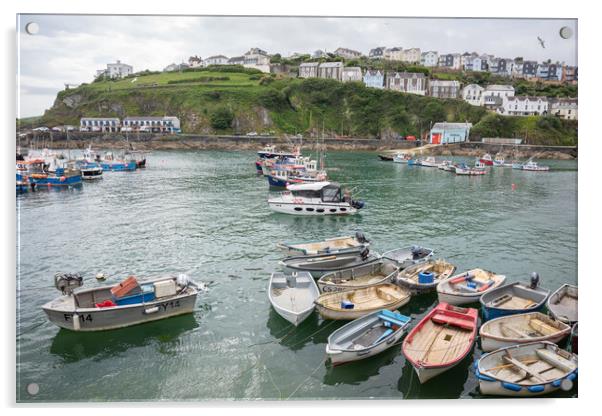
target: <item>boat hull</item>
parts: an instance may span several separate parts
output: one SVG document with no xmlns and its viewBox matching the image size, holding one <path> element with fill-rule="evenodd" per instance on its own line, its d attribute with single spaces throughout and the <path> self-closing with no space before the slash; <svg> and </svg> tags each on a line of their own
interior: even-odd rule
<svg viewBox="0 0 602 416">
<path fill-rule="evenodd" d="M 288 258 L 280 262 L 282 266 L 293 271 L 308 271 L 315 277 L 320 274 L 370 264 L 379 261 L 379 255 L 370 255 L 364 260 L 360 252 L 346 252 L 332 255 L 323 255 L 303 256 Z"/>
<path fill-rule="evenodd" d="M 125 163 L 126 162 L 120 162 L 112 163 L 102 162 L 101 165 L 102 169 L 106 171 L 112 171 L 116 172 L 119 171 L 135 171 L 137 168 L 137 163 L 134 161 L 133 161 Z"/>
<path fill-rule="evenodd" d="M 336 320 L 353 320 L 374 312 L 384 309 L 387 309 L 391 311 L 395 311 L 410 302 L 411 297 L 408 296 L 407 298 L 401 299 L 385 308 L 381 307 L 377 307 L 372 309 L 356 310 L 350 310 L 340 311 L 331 309 L 323 306 L 319 304 L 316 304 L 316 309 L 321 316 L 325 319 Z"/>
<path fill-rule="evenodd" d="M 49 308 L 50 302 L 42 307 L 51 323 L 68 330 L 85 332 L 109 330 L 141 324 L 193 312 L 197 295 L 196 290 L 194 293 L 166 300 L 160 300 L 144 303 L 112 308 L 86 308 L 74 311 L 56 310 Z M 79 320 L 79 325 L 75 325 L 75 320 Z"/>
<path fill-rule="evenodd" d="M 311 216 L 338 215 L 355 215 L 359 210 L 346 203 L 337 204 L 333 204 L 293 203 L 274 201 L 268 201 L 270 209 L 276 212 L 280 213 L 296 215 Z"/>
</svg>

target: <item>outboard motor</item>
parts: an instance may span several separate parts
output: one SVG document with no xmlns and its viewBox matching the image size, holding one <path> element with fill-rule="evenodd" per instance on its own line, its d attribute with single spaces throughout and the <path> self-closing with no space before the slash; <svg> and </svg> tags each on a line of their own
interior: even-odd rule
<svg viewBox="0 0 602 416">
<path fill-rule="evenodd" d="M 360 255 L 361 255 L 362 260 L 366 260 L 368 258 L 369 254 L 369 249 L 366 247 L 365 249 L 361 251 Z"/>
<path fill-rule="evenodd" d="M 350 205 L 355 208 L 358 209 L 362 209 L 365 205 L 364 201 L 358 200 L 351 200 L 351 201 Z"/>
<path fill-rule="evenodd" d="M 83 277 L 78 273 L 55 273 L 54 279 L 55 287 L 62 292 L 63 295 L 71 295 L 74 289 L 83 285 Z"/>
<path fill-rule="evenodd" d="M 539 284 L 540 278 L 538 273 L 537 272 L 533 272 L 531 273 L 530 282 L 530 288 L 533 289 L 537 288 Z"/>
<path fill-rule="evenodd" d="M 371 242 L 365 236 L 363 232 L 359 231 L 358 230 L 355 234 L 355 236 L 358 241 L 359 242 L 363 244 Z"/>
<path fill-rule="evenodd" d="M 414 244 L 411 248 L 412 259 L 415 260 L 419 259 L 420 257 L 421 252 L 421 248 L 415 245 Z"/>
</svg>

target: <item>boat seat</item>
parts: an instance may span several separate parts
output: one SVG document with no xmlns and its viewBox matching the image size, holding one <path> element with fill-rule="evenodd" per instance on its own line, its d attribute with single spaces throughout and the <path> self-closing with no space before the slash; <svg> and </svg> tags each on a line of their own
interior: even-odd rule
<svg viewBox="0 0 602 416">
<path fill-rule="evenodd" d="M 409 322 L 411 318 L 391 311 L 384 309 L 379 312 L 378 317 L 385 321 L 393 323 L 400 326 L 403 326 Z"/>
<path fill-rule="evenodd" d="M 465 319 L 458 318 L 446 315 L 440 313 L 434 315 L 431 319 L 431 321 L 437 324 L 448 325 L 455 326 L 463 329 L 472 330 L 473 326 L 471 322 Z"/>
<path fill-rule="evenodd" d="M 394 331 L 394 330 L 390 328 L 386 330 L 373 344 L 376 344 L 380 342 L 384 339 L 390 336 Z"/>
</svg>

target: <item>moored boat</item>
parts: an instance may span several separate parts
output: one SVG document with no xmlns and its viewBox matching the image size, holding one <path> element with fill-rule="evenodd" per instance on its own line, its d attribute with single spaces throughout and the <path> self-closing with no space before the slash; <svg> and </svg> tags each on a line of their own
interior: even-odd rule
<svg viewBox="0 0 602 416">
<path fill-rule="evenodd" d="M 370 253 L 369 248 L 365 248 L 361 251 L 353 251 L 337 253 L 324 253 L 312 255 L 288 257 L 280 261 L 280 265 L 293 271 L 310 271 L 314 277 L 319 276 L 324 273 L 367 264 L 377 261 L 381 257 L 376 253 Z"/>
<path fill-rule="evenodd" d="M 49 168 L 47 163 L 42 159 L 33 159 L 20 163 L 27 167 L 26 175 L 31 185 L 38 189 L 46 187 L 62 187 L 77 186 L 82 184 L 82 179 L 80 170 L 76 168 L 74 164 L 69 163 L 64 167 L 56 167 L 53 172 Z"/>
<path fill-rule="evenodd" d="M 425 262 L 413 265 L 399 272 L 396 278 L 396 283 L 407 288 L 413 293 L 421 293 L 435 290 L 438 284 L 442 281 L 450 277 L 456 268 L 454 265 L 441 259 L 432 259 Z"/>
<path fill-rule="evenodd" d="M 385 283 L 392 283 L 399 269 L 398 263 L 383 256 L 375 261 L 363 265 L 332 272 L 323 275 L 318 281 L 318 287 L 322 293 L 334 292 L 354 289 L 365 288 Z"/>
<path fill-rule="evenodd" d="M 578 358 L 576 354 L 563 350 L 553 343 L 544 341 L 516 345 L 500 349 L 486 354 L 476 361 L 474 366 L 476 376 L 479 381 L 479 389 L 482 395 L 492 395 L 526 397 L 544 395 L 561 389 L 567 391 L 572 390 L 578 371 Z"/>
<path fill-rule="evenodd" d="M 23 193 L 28 191 L 30 186 L 29 180 L 28 180 L 27 176 L 25 176 L 19 173 L 16 173 L 16 193 Z"/>
<path fill-rule="evenodd" d="M 394 157 L 390 155 L 380 154 L 378 156 L 381 161 L 394 161 Z"/>
<path fill-rule="evenodd" d="M 487 352 L 518 344 L 539 341 L 546 341 L 557 343 L 567 337 L 571 331 L 571 327 L 565 323 L 552 319 L 548 316 L 540 312 L 530 312 L 528 313 L 504 316 L 485 322 L 481 327 L 479 333 L 482 350 Z"/>
<path fill-rule="evenodd" d="M 297 215 L 352 215 L 357 213 L 359 209 L 364 207 L 363 201 L 355 200 L 352 197 L 342 190 L 341 186 L 337 183 L 327 181 L 293 185 L 288 185 L 286 192 L 280 192 L 279 195 L 268 198 L 268 206 L 275 212 Z"/>
<path fill-rule="evenodd" d="M 425 167 L 437 167 L 439 163 L 436 159 L 436 158 L 432 156 L 429 156 L 424 159 L 420 160 L 419 165 Z"/>
<path fill-rule="evenodd" d="M 456 169 L 453 166 L 453 162 L 450 160 L 444 160 L 437 165 L 438 169 L 446 171 L 452 171 Z"/>
<path fill-rule="evenodd" d="M 296 147 L 293 152 L 286 152 L 277 150 L 274 145 L 266 145 L 263 149 L 258 151 L 257 154 L 260 159 L 272 159 L 278 157 L 295 157 L 300 154 L 300 150 Z"/>
<path fill-rule="evenodd" d="M 480 299 L 483 319 L 484 321 L 508 315 L 539 311 L 543 308 L 550 291 L 539 286 L 539 275 L 533 272 L 529 286 L 519 282 L 517 282 L 505 285 L 494 289 L 482 295 Z"/>
<path fill-rule="evenodd" d="M 275 311 L 282 317 L 296 326 L 305 320 L 313 311 L 315 307 L 314 301 L 319 297 L 319 291 L 313 278 L 309 272 L 295 272 L 290 275 L 285 275 L 284 273 L 276 272 L 271 275 L 268 288 L 268 296 L 271 304 Z"/>
<path fill-rule="evenodd" d="M 386 252 L 381 256 L 394 260 L 398 264 L 400 269 L 405 269 L 416 264 L 425 262 L 433 256 L 435 250 L 417 245 L 413 245 L 397 249 L 391 250 Z"/>
<path fill-rule="evenodd" d="M 547 308 L 553 318 L 571 325 L 578 321 L 578 287 L 570 284 L 564 284 L 549 296 L 547 303 Z"/>
<path fill-rule="evenodd" d="M 527 171 L 548 171 L 550 170 L 549 166 L 541 166 L 536 162 L 531 159 L 530 159 L 523 165 L 522 166 L 522 170 Z"/>
<path fill-rule="evenodd" d="M 369 314 L 348 323 L 333 332 L 328 338 L 326 349 L 326 354 L 333 366 L 364 359 L 379 354 L 397 343 L 403 335 L 410 322 L 411 318 L 398 313 L 383 309 Z"/>
<path fill-rule="evenodd" d="M 87 180 L 102 179 L 103 170 L 99 163 L 91 161 L 79 160 L 81 161 L 77 161 L 77 165 L 81 173 L 82 179 Z"/>
<path fill-rule="evenodd" d="M 486 152 L 479 160 L 480 162 L 487 166 L 492 166 L 494 163 L 491 154 L 487 153 Z"/>
<path fill-rule="evenodd" d="M 288 256 L 299 256 L 321 254 L 329 254 L 347 252 L 361 252 L 371 244 L 362 232 L 356 232 L 355 236 L 345 236 L 332 238 L 317 242 L 301 243 L 286 243 L 282 242 L 276 244 L 277 248 L 285 251 Z"/>
<path fill-rule="evenodd" d="M 406 153 L 400 152 L 402 153 L 397 153 L 393 158 L 393 162 L 398 163 L 407 164 L 409 160 L 413 160 L 412 155 Z"/>
<path fill-rule="evenodd" d="M 476 338 L 478 315 L 478 310 L 470 308 L 462 308 L 444 303 L 440 303 L 431 310 L 409 333 L 403 342 L 402 349 L 405 356 L 417 373 L 420 383 L 424 383 L 434 377 L 452 368 L 462 361 L 471 351 Z"/>
<path fill-rule="evenodd" d="M 121 171 L 134 171 L 138 168 L 135 160 L 130 160 L 120 159 L 116 158 L 112 152 L 106 152 L 104 156 L 100 161 L 100 165 L 104 171 L 112 171 L 116 172 Z"/>
<path fill-rule="evenodd" d="M 476 176 L 485 175 L 487 172 L 487 170 L 483 168 L 475 167 L 471 167 L 469 166 L 465 163 L 455 164 L 454 167 L 456 175 L 463 176 Z"/>
<path fill-rule="evenodd" d="M 324 293 L 316 300 L 316 308 L 320 314 L 324 319 L 341 320 L 352 320 L 360 317 L 383 309 L 387 309 L 393 311 L 403 306 L 409 302 L 411 295 L 409 291 L 393 284 L 387 283 L 381 285 L 358 289 L 354 289 L 340 292 Z"/>
<path fill-rule="evenodd" d="M 438 298 L 440 302 L 445 302 L 454 305 L 463 305 L 478 302 L 481 295 L 486 292 L 503 285 L 506 279 L 506 275 L 499 275 L 487 270 L 476 268 L 451 277 L 440 282 L 437 287 Z"/>
<path fill-rule="evenodd" d="M 120 297 L 115 296 L 115 289 L 121 285 L 111 285 L 82 289 L 76 289 L 83 284 L 83 279 L 78 275 L 60 273 L 55 276 L 55 287 L 64 294 L 60 297 L 45 304 L 42 308 L 51 322 L 59 327 L 75 331 L 99 331 L 126 327 L 192 312 L 194 307 L 198 291 L 197 285 L 185 275 L 161 277 L 139 282 L 138 289 L 131 295 Z"/>
</svg>

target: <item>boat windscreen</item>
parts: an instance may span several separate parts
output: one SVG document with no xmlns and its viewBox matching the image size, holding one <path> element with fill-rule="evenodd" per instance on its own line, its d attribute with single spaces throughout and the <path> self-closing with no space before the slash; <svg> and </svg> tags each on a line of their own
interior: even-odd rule
<svg viewBox="0 0 602 416">
<path fill-rule="evenodd" d="M 332 186 L 327 186 L 322 189 L 322 201 L 325 202 L 341 202 L 341 189 L 338 187 L 334 186 L 330 185 Z"/>
</svg>

